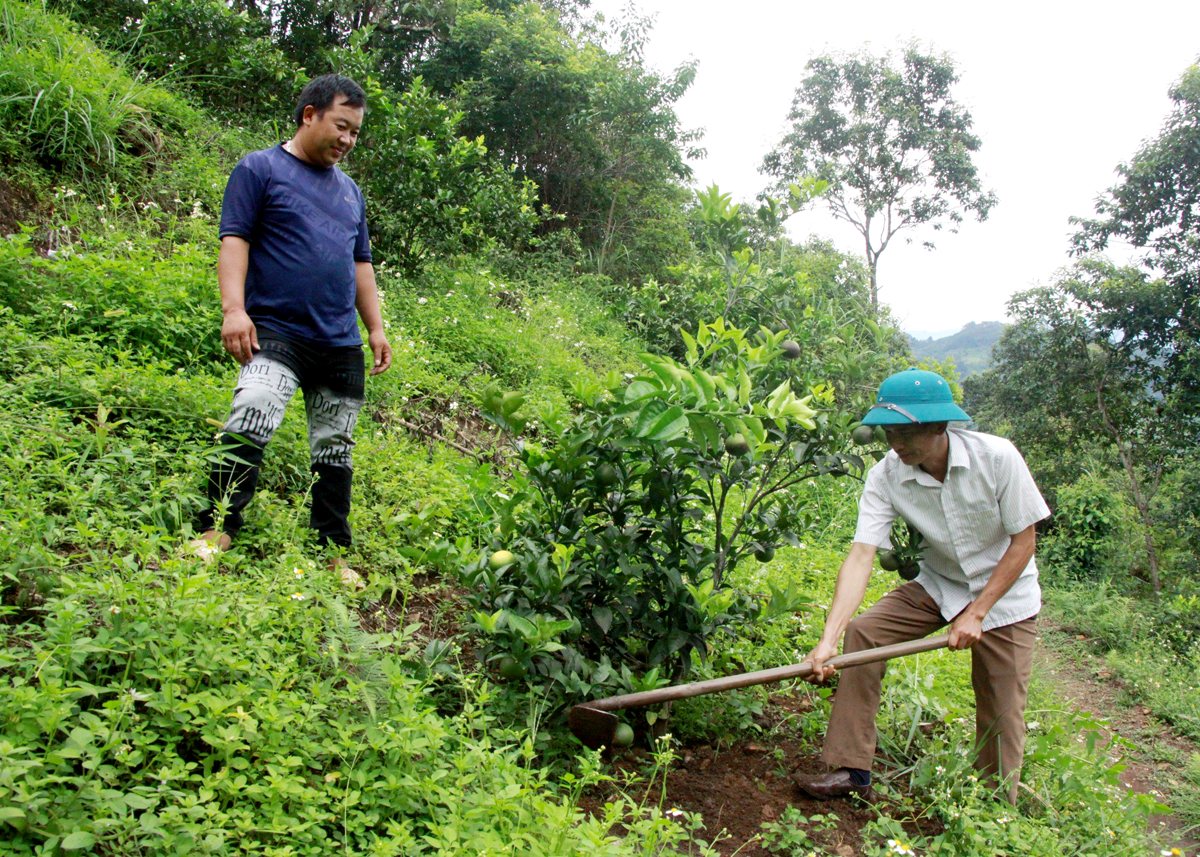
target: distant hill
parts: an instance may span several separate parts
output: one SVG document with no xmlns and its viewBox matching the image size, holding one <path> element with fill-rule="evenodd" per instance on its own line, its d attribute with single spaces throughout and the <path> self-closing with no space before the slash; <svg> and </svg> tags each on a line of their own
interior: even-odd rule
<svg viewBox="0 0 1200 857">
<path fill-rule="evenodd" d="M 968 322 L 958 333 L 937 339 L 917 339 L 910 335 L 909 340 L 914 356 L 918 358 L 929 357 L 937 359 L 953 357 L 961 378 L 985 371 L 991 364 L 991 351 L 1006 327 L 1001 321 L 980 322 Z"/>
</svg>

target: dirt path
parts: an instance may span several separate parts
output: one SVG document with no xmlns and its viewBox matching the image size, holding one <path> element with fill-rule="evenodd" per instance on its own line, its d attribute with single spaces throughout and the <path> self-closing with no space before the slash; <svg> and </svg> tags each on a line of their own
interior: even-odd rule
<svg viewBox="0 0 1200 857">
<path fill-rule="evenodd" d="M 1072 704 L 1079 710 L 1093 714 L 1108 723 L 1112 732 L 1132 743 L 1135 749 L 1124 751 L 1124 761 L 1128 766 L 1120 775 L 1120 780 L 1135 790 L 1169 804 L 1169 793 L 1181 784 L 1178 759 L 1187 760 L 1198 748 L 1194 743 L 1176 734 L 1167 726 L 1156 720 L 1149 709 L 1123 699 L 1122 687 L 1101 661 L 1088 653 L 1079 644 L 1084 640 L 1068 637 L 1057 630 L 1042 631 L 1051 636 L 1051 645 L 1041 638 L 1035 658 L 1035 670 L 1053 682 L 1055 693 L 1064 705 Z M 1176 842 L 1189 854 L 1200 853 L 1200 839 L 1197 831 L 1181 835 L 1183 824 L 1176 815 L 1155 816 L 1150 823 L 1161 831 L 1163 840 Z"/>
</svg>

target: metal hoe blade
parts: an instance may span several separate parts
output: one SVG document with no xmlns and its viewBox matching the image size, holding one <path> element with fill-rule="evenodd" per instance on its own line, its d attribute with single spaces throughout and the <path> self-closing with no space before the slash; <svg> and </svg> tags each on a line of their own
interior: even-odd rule
<svg viewBox="0 0 1200 857">
<path fill-rule="evenodd" d="M 613 746 L 616 730 L 620 720 L 615 714 L 581 704 L 573 707 L 569 712 L 568 719 L 571 732 L 589 749 L 600 749 Z"/>
</svg>

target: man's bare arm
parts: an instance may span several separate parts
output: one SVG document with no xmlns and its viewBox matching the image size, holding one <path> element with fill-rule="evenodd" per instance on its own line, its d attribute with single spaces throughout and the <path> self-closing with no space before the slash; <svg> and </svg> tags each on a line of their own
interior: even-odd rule
<svg viewBox="0 0 1200 857">
<path fill-rule="evenodd" d="M 814 670 L 810 680 L 822 682 L 831 677 L 835 670 L 823 666 L 824 662 L 837 654 L 838 645 L 847 626 L 862 602 L 873 570 L 874 557 L 877 549 L 874 545 L 855 542 L 839 570 L 832 602 L 829 609 L 821 639 L 805 659 L 813 663 Z"/>
<path fill-rule="evenodd" d="M 372 264 L 368 262 L 355 262 L 356 288 L 356 308 L 368 330 L 368 344 L 371 349 L 374 362 L 370 374 L 375 375 L 386 372 L 392 362 L 392 350 L 384 331 L 376 281 Z"/>
<path fill-rule="evenodd" d="M 949 649 L 967 649 L 980 640 L 982 635 L 982 622 L 992 607 L 1013 585 L 1027 566 L 1035 551 L 1035 526 L 1031 525 L 1012 537 L 1009 545 L 982 591 L 953 621 L 950 631 Z"/>
<path fill-rule="evenodd" d="M 254 351 L 259 350 L 256 327 L 245 311 L 245 282 L 248 269 L 249 251 L 249 242 L 237 236 L 226 236 L 222 239 L 218 259 L 218 277 L 223 317 L 221 335 L 223 346 L 240 364 L 245 365 L 251 361 Z"/>
</svg>

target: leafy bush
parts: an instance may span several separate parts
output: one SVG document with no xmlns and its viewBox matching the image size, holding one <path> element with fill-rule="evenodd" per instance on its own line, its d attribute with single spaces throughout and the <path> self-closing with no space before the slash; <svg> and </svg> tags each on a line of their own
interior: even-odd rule
<svg viewBox="0 0 1200 857">
<path fill-rule="evenodd" d="M 356 150 L 350 171 L 364 188 L 374 243 L 401 269 L 411 273 L 431 259 L 466 252 L 476 252 L 497 241 L 519 246 L 538 220 L 531 183 L 517 183 L 510 172 L 497 165 L 489 156 L 482 137 L 471 139 L 460 137 L 457 130 L 462 117 L 440 101 L 418 78 L 397 98 L 368 80 L 370 114 L 365 122 L 362 145 Z"/>
<path fill-rule="evenodd" d="M 783 336 L 764 331 L 753 339 L 719 321 L 687 337 L 688 364 L 643 354 L 643 373 L 627 381 L 611 375 L 604 384 L 577 383 L 578 414 L 555 429 L 550 444 L 524 443 L 520 453 L 525 485 L 503 509 L 492 549 L 464 568 L 479 626 L 492 635 L 491 659 L 513 658 L 522 673 L 562 694 L 587 695 L 599 687 L 652 685 L 686 676 L 696 656 L 705 657 L 713 636 L 739 626 L 763 609 L 758 600 L 732 584 L 731 572 L 747 557 L 769 562 L 781 540 L 792 543 L 816 521 L 795 487 L 820 475 L 862 470 L 863 460 L 841 453 L 849 419 L 835 412 L 818 414 L 791 391 L 797 379 L 778 345 Z M 484 397 L 485 412 L 505 429 L 520 431 L 520 398 L 491 389 Z M 816 393 L 818 406 L 831 405 L 828 394 Z"/>
<path fill-rule="evenodd" d="M 1123 550 L 1132 534 L 1129 522 L 1132 511 L 1122 500 L 1117 489 L 1101 477 L 1089 473 L 1073 483 L 1061 486 L 1056 493 L 1053 528 L 1039 546 L 1039 553 L 1050 575 L 1071 580 L 1093 580 L 1120 576 L 1128 559 Z"/>
</svg>

